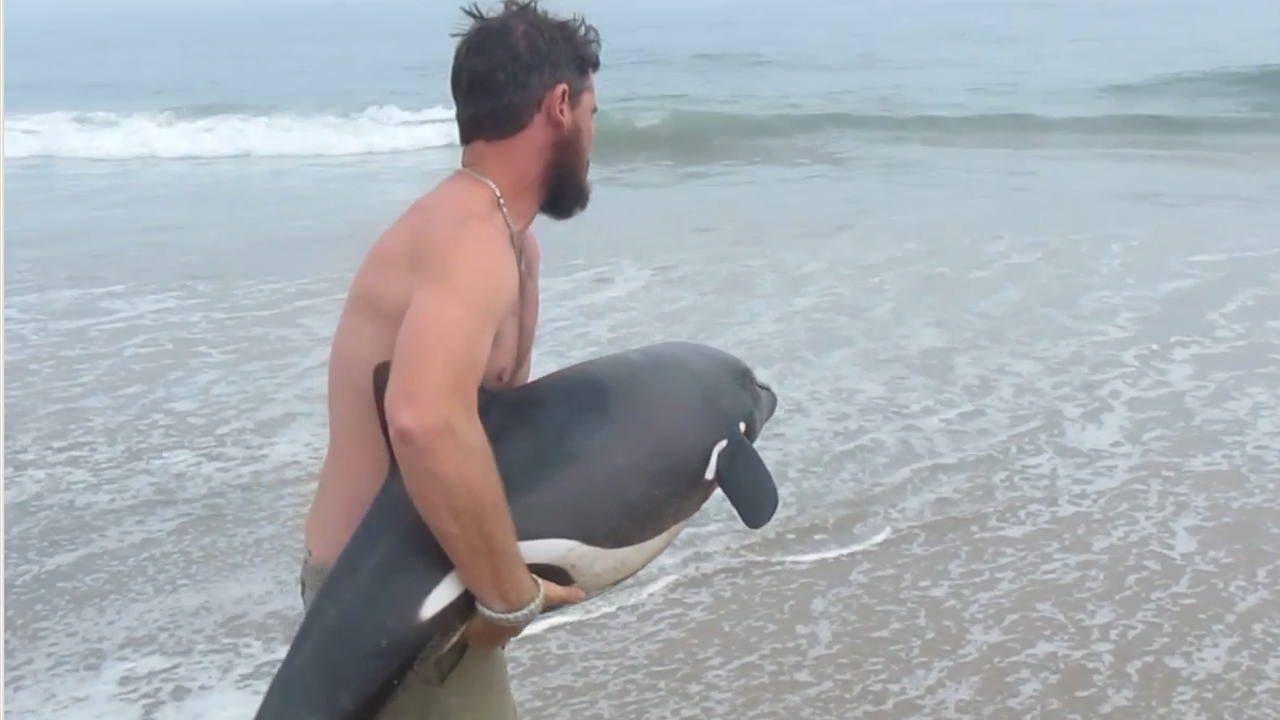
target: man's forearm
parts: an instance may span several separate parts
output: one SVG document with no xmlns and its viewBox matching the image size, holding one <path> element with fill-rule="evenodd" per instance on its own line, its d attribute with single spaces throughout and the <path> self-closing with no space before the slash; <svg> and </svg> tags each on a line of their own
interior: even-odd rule
<svg viewBox="0 0 1280 720">
<path fill-rule="evenodd" d="M 412 502 L 457 569 L 463 584 L 487 607 L 501 611 L 515 610 L 528 604 L 536 590 L 519 551 L 507 501 L 491 448 L 479 420 L 473 422 L 448 425 L 427 435 L 393 438 L 397 457 Z"/>
</svg>

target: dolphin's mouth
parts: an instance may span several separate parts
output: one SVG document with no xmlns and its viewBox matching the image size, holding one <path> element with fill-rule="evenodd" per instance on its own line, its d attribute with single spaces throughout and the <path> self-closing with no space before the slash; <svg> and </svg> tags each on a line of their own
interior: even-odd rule
<svg viewBox="0 0 1280 720">
<path fill-rule="evenodd" d="M 756 383 L 762 399 L 761 418 L 761 430 L 765 424 L 771 420 L 777 409 L 778 403 L 778 398 L 776 393 L 768 383 L 757 380 Z"/>
</svg>

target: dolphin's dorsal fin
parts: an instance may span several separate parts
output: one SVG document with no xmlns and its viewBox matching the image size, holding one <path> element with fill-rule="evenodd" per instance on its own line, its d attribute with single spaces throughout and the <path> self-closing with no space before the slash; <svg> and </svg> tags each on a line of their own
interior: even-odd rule
<svg viewBox="0 0 1280 720">
<path fill-rule="evenodd" d="M 373 381 L 374 397 L 378 419 L 390 460 L 390 468 L 395 469 L 397 464 L 389 433 L 389 427 L 385 410 L 385 401 L 391 364 L 389 360 L 378 363 L 373 370 Z"/>
<path fill-rule="evenodd" d="M 390 359 L 376 364 L 372 372 L 374 397 L 379 424 L 394 469 L 396 465 L 395 457 L 389 433 L 389 426 L 385 410 L 385 400 L 389 379 L 391 364 Z M 482 386 L 478 390 L 478 404 L 481 417 L 484 418 L 494 402 L 500 397 L 499 393 Z"/>
</svg>

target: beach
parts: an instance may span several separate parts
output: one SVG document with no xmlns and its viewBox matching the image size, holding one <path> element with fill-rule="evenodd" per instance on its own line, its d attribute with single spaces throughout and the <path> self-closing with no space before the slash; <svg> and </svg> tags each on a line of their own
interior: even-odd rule
<svg viewBox="0 0 1280 720">
<path fill-rule="evenodd" d="M 1280 12 L 1273 3 L 960 0 L 856 3 L 698 0 L 688 5 L 558 0 L 551 8 L 584 12 L 604 37 L 591 207 L 577 219 L 537 222 L 544 282 L 533 376 L 616 349 L 677 338 L 716 345 L 744 357 L 779 392 L 780 408 L 756 445 L 778 479 L 782 505 L 766 529 L 747 531 L 718 494 L 656 562 L 608 595 L 545 619 L 510 645 L 511 674 L 522 718 L 1269 720 L 1280 715 L 1280 143 Z M 5 130 L 5 709 L 12 720 L 219 720 L 251 716 L 300 619 L 301 525 L 324 446 L 327 348 L 354 268 L 383 227 L 458 164 L 447 80 L 454 6 L 272 2 L 266 5 L 108 10 L 7 7 Z"/>
</svg>

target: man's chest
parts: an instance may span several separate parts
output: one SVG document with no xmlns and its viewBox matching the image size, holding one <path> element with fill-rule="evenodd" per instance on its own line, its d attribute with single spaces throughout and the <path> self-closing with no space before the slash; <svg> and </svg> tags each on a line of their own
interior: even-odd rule
<svg viewBox="0 0 1280 720">
<path fill-rule="evenodd" d="M 518 300 L 508 311 L 496 337 L 490 357 L 488 377 L 491 382 L 505 386 L 527 373 L 539 312 L 539 280 L 536 267 L 526 272 L 520 290 Z"/>
</svg>

